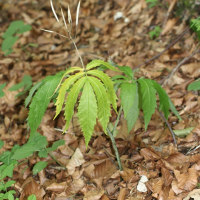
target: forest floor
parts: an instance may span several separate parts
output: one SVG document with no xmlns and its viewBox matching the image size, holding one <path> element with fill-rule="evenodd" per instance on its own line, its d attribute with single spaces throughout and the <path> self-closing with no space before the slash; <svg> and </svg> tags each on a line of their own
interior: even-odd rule
<svg viewBox="0 0 200 200">
<path fill-rule="evenodd" d="M 135 70 L 135 78 L 145 77 L 156 81 L 161 84 L 175 105 L 182 119 L 181 121 L 171 113 L 168 122 L 173 130 L 182 130 L 193 126 L 193 130 L 185 138 L 176 137 L 178 146 L 175 146 L 170 131 L 157 110 L 153 116 L 146 131 L 144 129 L 144 122 L 142 113 L 131 132 L 127 135 L 127 126 L 122 113 L 117 129 L 118 133 L 115 138 L 123 166 L 123 171 L 119 171 L 109 137 L 104 134 L 100 125 L 96 124 L 93 136 L 87 149 L 75 114 L 67 133 L 63 135 L 62 131 L 65 126 L 64 116 L 60 115 L 54 121 L 55 108 L 51 102 L 37 131 L 45 136 L 50 145 L 60 139 L 65 139 L 65 144 L 52 152 L 57 161 L 68 168 L 64 168 L 58 165 L 52 157 L 40 158 L 35 153 L 14 169 L 13 179 L 17 182 L 11 187 L 17 192 L 15 196 L 23 200 L 27 199 L 29 195 L 36 194 L 37 200 L 48 199 L 64 200 L 65 199 L 104 200 L 111 199 L 126 200 L 156 199 L 165 200 L 200 199 L 200 191 L 198 187 L 200 180 L 200 152 L 198 147 L 200 134 L 200 99 L 197 92 L 187 90 L 188 85 L 200 76 L 198 45 L 198 38 L 189 28 L 188 22 L 191 18 L 189 9 L 185 8 L 175 0 L 169 0 L 152 8 L 142 0 L 100 0 L 82 0 L 81 5 L 79 19 L 75 41 L 85 64 L 95 59 L 102 59 L 106 61 L 110 58 L 120 66 L 128 66 Z M 12 54 L 6 56 L 0 51 L 0 84 L 7 83 L 4 89 L 5 96 L 0 99 L 0 140 L 4 141 L 4 146 L 0 149 L 1 153 L 11 150 L 14 145 L 22 145 L 26 143 L 29 135 L 27 128 L 26 119 L 28 115 L 28 110 L 24 105 L 25 95 L 15 98 L 19 91 L 9 91 L 8 88 L 22 81 L 24 75 L 30 75 L 34 85 L 48 75 L 52 75 L 71 66 L 82 66 L 71 41 L 54 34 L 42 31 L 40 29 L 51 30 L 66 35 L 54 17 L 49 1 L 42 0 L 38 1 L 28 0 L 0 2 L 0 36 L 2 36 L 11 22 L 17 20 L 21 20 L 32 26 L 32 30 L 20 35 L 19 40 L 15 43 Z M 71 10 L 72 21 L 75 22 L 78 0 L 68 1 L 60 0 L 63 10 L 67 14 L 68 2 Z M 36 175 L 31 172 L 33 167 L 39 160 L 48 161 L 48 166 Z M 160 26 L 162 30 L 159 36 L 151 39 L 149 34 L 156 26 Z M 144 192 L 138 190 L 141 176 L 145 176 L 149 179 L 143 186 Z M 113 111 L 110 121 L 114 124 L 117 114 Z M 110 76 L 120 74 L 107 69 L 106 73 Z M 53 1 L 58 14 L 60 6 L 57 1 Z M 37 47 L 28 46 L 29 42 L 38 45 Z M 198 12 L 192 15 L 198 19 Z M 152 57 L 153 59 L 145 64 L 143 63 Z M 75 35 L 75 26 L 71 35 Z M 121 15 L 118 20 L 115 14 Z M 184 59 L 182 66 L 178 64 Z M 118 101 L 118 109 L 120 106 L 120 101 Z M 0 45 L 3 39 L 0 37 Z"/>
</svg>

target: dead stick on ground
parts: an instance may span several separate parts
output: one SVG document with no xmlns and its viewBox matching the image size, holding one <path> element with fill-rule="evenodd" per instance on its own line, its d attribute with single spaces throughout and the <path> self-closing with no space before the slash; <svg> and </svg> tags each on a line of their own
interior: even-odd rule
<svg viewBox="0 0 200 200">
<path fill-rule="evenodd" d="M 132 69 L 134 70 L 150 62 L 155 59 L 159 58 L 163 53 L 169 49 L 181 39 L 190 29 L 190 27 L 187 27 L 181 35 L 180 35 L 170 44 L 161 52 L 155 56 L 147 60 L 141 64 L 137 66 L 134 68 Z"/>
<path fill-rule="evenodd" d="M 184 64 L 186 62 L 197 53 L 199 53 L 199 47 L 200 45 L 198 45 L 195 51 L 188 57 L 186 57 L 179 63 L 178 64 L 172 71 L 172 72 L 161 81 L 160 84 L 162 84 L 162 86 L 165 86 L 168 82 L 172 76 L 178 69 L 178 68 Z"/>
</svg>

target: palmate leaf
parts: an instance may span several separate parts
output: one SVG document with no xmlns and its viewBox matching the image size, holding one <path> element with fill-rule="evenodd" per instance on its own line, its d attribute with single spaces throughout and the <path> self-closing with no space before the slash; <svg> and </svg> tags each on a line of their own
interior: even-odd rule
<svg viewBox="0 0 200 200">
<path fill-rule="evenodd" d="M 122 83 L 120 87 L 121 89 L 121 95 L 120 93 L 121 102 L 124 112 L 124 117 L 126 118 L 130 108 L 132 107 L 134 100 L 137 88 L 137 87 L 136 83 Z"/>
<path fill-rule="evenodd" d="M 120 72 L 121 71 L 117 69 L 107 62 L 105 62 L 102 60 L 95 60 L 91 61 L 91 62 L 87 64 L 86 69 L 89 70 L 98 66 L 102 65 L 106 67 L 111 70 Z"/>
<path fill-rule="evenodd" d="M 85 139 L 86 145 L 86 149 L 93 133 L 94 125 L 96 124 L 97 112 L 97 104 L 94 92 L 88 80 L 86 80 L 86 82 L 84 86 L 82 94 L 78 108 L 78 114 L 80 125 L 82 129 Z"/>
<path fill-rule="evenodd" d="M 78 78 L 82 77 L 85 73 L 83 72 L 78 72 L 80 73 L 76 73 L 76 74 L 71 76 L 64 81 L 61 86 L 58 93 L 58 97 L 56 98 L 57 100 L 55 104 L 56 106 L 56 114 L 54 118 L 55 119 L 61 111 L 62 110 L 62 106 L 64 102 L 65 96 L 66 91 L 70 88 L 71 84 L 75 82 Z"/>
<path fill-rule="evenodd" d="M 141 78 L 138 81 L 141 89 L 142 97 L 142 107 L 144 115 L 145 126 L 145 130 L 146 130 L 151 118 L 153 113 L 155 112 L 156 104 L 156 91 L 151 81 L 152 80 Z"/>
<path fill-rule="evenodd" d="M 107 133 L 106 129 L 109 121 L 109 117 L 111 116 L 110 111 L 110 102 L 108 98 L 106 90 L 102 83 L 96 78 L 92 77 L 88 77 L 88 79 L 90 83 L 92 86 L 97 98 L 98 110 L 98 119 L 100 122 L 102 126 L 105 133 Z"/>
<path fill-rule="evenodd" d="M 83 69 L 79 67 L 72 67 L 68 69 L 67 69 L 63 75 L 59 83 L 54 92 L 55 93 L 60 86 L 64 78 L 67 74 L 72 73 L 76 71 L 83 71 Z"/>
<path fill-rule="evenodd" d="M 129 110 L 129 111 L 126 118 L 127 122 L 128 130 L 128 134 L 131 131 L 137 120 L 139 115 L 139 95 L 137 91 L 136 91 L 135 95 L 134 102 Z"/>
<path fill-rule="evenodd" d="M 108 97 L 112 105 L 114 110 L 117 112 L 117 102 L 116 104 L 117 97 L 115 93 L 114 86 L 113 88 L 113 83 L 108 75 L 100 71 L 96 70 L 90 70 L 92 71 L 88 71 L 87 74 L 88 74 L 98 77 L 104 84 L 107 90 Z"/>
<path fill-rule="evenodd" d="M 169 109 L 170 103 L 169 105 L 169 100 L 168 100 L 169 98 L 167 94 L 166 95 L 166 91 L 156 82 L 157 81 L 151 80 L 155 88 L 158 93 L 160 102 L 159 110 L 162 110 L 166 119 L 168 119 L 169 113 L 170 115 Z"/>
<path fill-rule="evenodd" d="M 54 91 L 58 84 L 64 72 L 59 72 L 59 73 L 53 76 L 48 76 L 43 80 L 43 84 L 38 90 L 34 96 L 31 103 L 29 107 L 30 107 L 28 118 L 28 123 L 30 127 L 31 131 L 31 133 L 35 133 L 38 127 L 41 122 L 43 116 L 51 100 L 51 98 L 50 98 L 54 92 Z"/>
<path fill-rule="evenodd" d="M 79 79 L 73 86 L 68 94 L 67 99 L 65 103 L 65 107 L 64 109 L 65 111 L 64 116 L 65 114 L 66 126 L 64 132 L 68 129 L 71 119 L 74 113 L 74 106 L 77 100 L 78 95 L 86 80 L 86 77 L 83 77 Z"/>
</svg>

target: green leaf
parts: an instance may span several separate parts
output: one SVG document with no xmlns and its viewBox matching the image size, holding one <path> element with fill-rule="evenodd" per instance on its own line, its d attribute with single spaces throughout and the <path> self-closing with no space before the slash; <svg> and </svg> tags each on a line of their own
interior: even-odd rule
<svg viewBox="0 0 200 200">
<path fill-rule="evenodd" d="M 65 144 L 65 140 L 59 140 L 55 142 L 54 142 L 52 146 L 53 147 L 47 148 L 47 152 L 49 153 L 51 151 L 57 150 L 58 147 Z"/>
<path fill-rule="evenodd" d="M 43 149 L 39 151 L 38 156 L 41 158 L 47 158 L 48 156 L 48 152 L 47 151 L 48 147 L 47 149 Z"/>
<path fill-rule="evenodd" d="M 7 51 L 8 50 L 13 47 L 13 46 L 18 39 L 18 37 L 8 36 L 10 37 L 7 37 L 3 40 L 1 48 L 3 52 Z"/>
<path fill-rule="evenodd" d="M 182 120 L 180 116 L 173 103 L 170 98 L 168 98 L 170 106 L 169 108 L 170 108 L 173 113 L 177 116 L 180 121 Z"/>
<path fill-rule="evenodd" d="M 32 29 L 32 27 L 31 26 L 27 24 L 28 25 L 25 25 L 21 27 L 20 27 L 19 31 L 16 32 L 19 34 L 21 34 L 26 32 Z"/>
<path fill-rule="evenodd" d="M 8 200 L 14 200 L 14 196 L 13 195 L 9 190 L 8 195 Z"/>
<path fill-rule="evenodd" d="M 196 90 L 194 91 L 199 90 L 200 90 L 200 80 L 196 81 L 192 83 L 188 86 L 187 90 Z"/>
<path fill-rule="evenodd" d="M 3 179 L 7 176 L 11 178 L 12 178 L 13 174 L 14 164 L 13 163 L 9 165 L 3 170 L 1 177 L 1 179 Z"/>
<path fill-rule="evenodd" d="M 32 84 L 32 77 L 27 75 L 25 75 L 20 83 L 19 83 L 15 85 L 10 88 L 9 87 L 9 91 L 14 91 L 18 90 L 23 87 L 25 87 L 26 92 L 30 87 Z"/>
<path fill-rule="evenodd" d="M 8 200 L 6 199 L 10 200 L 8 197 L 9 194 L 12 194 L 10 195 L 17 193 L 13 190 L 9 190 L 11 191 L 5 193 L 3 197 L 3 199 L 5 199 Z"/>
<path fill-rule="evenodd" d="M 118 79 L 120 79 L 129 80 L 131 79 L 127 77 L 122 75 L 116 75 L 111 78 L 112 81 Z M 123 80 L 121 80 L 121 81 L 122 81 Z"/>
<path fill-rule="evenodd" d="M 7 56 L 13 52 L 13 49 L 9 49 L 5 52 L 5 56 Z"/>
<path fill-rule="evenodd" d="M 169 98 L 167 94 L 166 95 L 166 91 L 156 82 L 157 81 L 151 80 L 155 88 L 158 93 L 160 101 L 159 111 L 160 110 L 162 110 L 166 119 L 168 119 L 169 113 L 170 115 L 169 108 L 169 100 L 168 100 Z"/>
<path fill-rule="evenodd" d="M 29 200 L 36 200 L 36 196 L 33 194 L 29 196 L 28 199 Z"/>
<path fill-rule="evenodd" d="M 11 152 L 7 151 L 5 151 L 1 154 L 0 159 L 0 161 L 7 165 L 9 165 L 11 161 Z"/>
<path fill-rule="evenodd" d="M 9 181 L 5 183 L 5 188 L 7 188 L 11 186 L 16 182 L 12 180 Z"/>
<path fill-rule="evenodd" d="M 58 92 L 59 93 L 57 99 L 55 106 L 56 104 L 56 114 L 54 118 L 55 119 L 61 111 L 62 110 L 62 106 L 64 102 L 65 96 L 66 91 L 70 88 L 71 84 L 72 84 L 79 78 L 83 76 L 84 76 L 85 73 L 84 72 L 81 72 L 77 73 L 75 75 L 71 76 L 64 81 L 61 86 Z"/>
<path fill-rule="evenodd" d="M 189 128 L 178 130 L 173 130 L 174 134 L 179 137 L 185 137 L 189 135 L 195 127 L 189 127 Z"/>
<path fill-rule="evenodd" d="M 45 136 L 41 136 L 43 137 L 39 138 L 39 141 L 38 139 L 34 145 L 35 149 L 35 151 L 38 151 L 44 148 L 48 145 L 47 138 Z"/>
<path fill-rule="evenodd" d="M 22 146 L 20 147 L 22 148 L 17 149 L 12 157 L 12 159 L 20 160 L 30 156 L 31 155 L 32 155 L 35 150 L 35 143 L 28 143 Z"/>
<path fill-rule="evenodd" d="M 5 33 L 3 34 L 2 38 L 6 38 L 11 36 L 17 32 L 17 30 L 18 30 L 22 27 L 24 26 L 24 22 L 20 20 L 15 20 L 17 21 L 13 21 L 9 26 Z"/>
<path fill-rule="evenodd" d="M 91 62 L 87 64 L 86 69 L 89 70 L 98 66 L 102 65 L 106 67 L 111 70 L 120 72 L 120 71 L 107 62 L 105 62 L 102 60 L 95 60 L 91 61 Z"/>
<path fill-rule="evenodd" d="M 82 129 L 85 139 L 86 145 L 86 149 L 93 133 L 94 125 L 96 124 L 97 112 L 97 105 L 95 95 L 93 90 L 88 80 L 87 80 L 84 86 L 82 94 L 78 108 L 78 114 L 80 125 Z"/>
<path fill-rule="evenodd" d="M 98 110 L 98 118 L 102 126 L 105 133 L 107 133 L 106 129 L 109 121 L 109 117 L 111 116 L 110 111 L 110 102 L 108 98 L 106 90 L 102 83 L 96 78 L 92 77 L 88 77 L 88 79 L 90 83 L 92 86 L 97 98 Z"/>
<path fill-rule="evenodd" d="M 64 132 L 68 129 L 71 119 L 74 113 L 74 106 L 77 100 L 78 96 L 78 95 L 86 80 L 86 77 L 83 77 L 79 79 L 72 87 L 68 94 L 67 99 L 65 103 L 65 109 L 64 107 L 65 113 L 64 112 L 66 123 L 66 124 Z"/>
<path fill-rule="evenodd" d="M 92 71 L 88 71 L 87 74 L 88 74 L 98 77 L 104 84 L 107 90 L 108 97 L 112 105 L 114 110 L 117 112 L 117 102 L 116 104 L 117 97 L 115 93 L 114 86 L 113 88 L 113 83 L 108 75 L 102 72 L 103 71 L 94 70 L 90 70 Z"/>
<path fill-rule="evenodd" d="M 3 91 L 3 90 L 7 83 L 4 83 L 0 85 L 0 98 L 6 95 L 5 94 Z"/>
<path fill-rule="evenodd" d="M 137 91 L 137 88 L 136 90 L 134 100 L 134 102 L 130 108 L 129 110 L 126 118 L 127 122 L 128 130 L 128 134 L 131 131 L 137 120 L 139 115 L 139 95 Z"/>
<path fill-rule="evenodd" d="M 35 133 L 37 129 L 41 122 L 43 116 L 51 100 L 52 94 L 53 96 L 54 91 L 58 84 L 63 74 L 62 73 L 58 73 L 57 75 L 51 76 L 46 77 L 44 81 L 43 79 L 44 84 L 40 87 L 33 98 L 31 103 L 29 107 L 30 107 L 30 109 L 28 117 L 28 123 L 30 127 L 31 131 L 31 133 Z"/>
<path fill-rule="evenodd" d="M 34 93 L 42 84 L 42 82 L 39 82 L 37 83 L 30 89 L 28 97 L 25 99 L 25 107 L 27 107 L 30 102 L 32 97 Z"/>
<path fill-rule="evenodd" d="M 0 148 L 2 148 L 4 144 L 4 143 L 1 139 L 0 141 Z"/>
<path fill-rule="evenodd" d="M 156 91 L 151 81 L 152 80 L 141 78 L 138 81 L 141 89 L 142 97 L 142 107 L 144 115 L 145 126 L 145 130 L 146 130 L 151 118 L 153 113 L 155 112 L 156 104 Z"/>
<path fill-rule="evenodd" d="M 46 167 L 48 163 L 43 161 L 40 161 L 36 163 L 33 168 L 33 175 L 35 175 L 45 168 Z"/>
<path fill-rule="evenodd" d="M 117 66 L 122 72 L 128 76 L 133 79 L 133 72 L 131 68 L 127 66 Z"/>
<path fill-rule="evenodd" d="M 124 112 L 124 117 L 126 118 L 130 108 L 131 108 L 134 102 L 135 95 L 136 93 L 137 87 L 136 83 L 122 83 L 120 87 L 121 87 L 121 95 L 120 93 L 121 102 Z"/>
</svg>

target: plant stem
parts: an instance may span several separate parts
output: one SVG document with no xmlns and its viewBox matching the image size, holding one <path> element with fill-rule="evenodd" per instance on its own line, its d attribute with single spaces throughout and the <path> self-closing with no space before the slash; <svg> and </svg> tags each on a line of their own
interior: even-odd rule
<svg viewBox="0 0 200 200">
<path fill-rule="evenodd" d="M 66 169 L 66 167 L 59 162 L 51 152 L 49 152 L 49 154 L 58 164 Z"/>
<path fill-rule="evenodd" d="M 111 139 L 112 145 L 115 152 L 115 153 L 119 167 L 120 171 L 124 171 L 123 170 L 120 158 L 118 150 L 116 144 L 114 137 L 112 133 L 107 126 L 107 131 Z"/>
<path fill-rule="evenodd" d="M 120 116 L 122 111 L 122 105 L 119 110 L 119 115 L 118 113 L 117 119 L 113 128 L 112 133 L 113 134 L 114 133 L 116 128 L 119 121 Z"/>
</svg>

